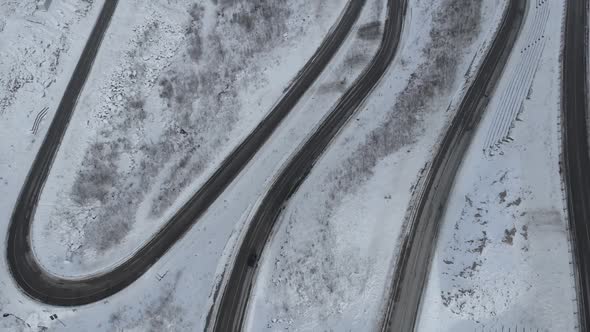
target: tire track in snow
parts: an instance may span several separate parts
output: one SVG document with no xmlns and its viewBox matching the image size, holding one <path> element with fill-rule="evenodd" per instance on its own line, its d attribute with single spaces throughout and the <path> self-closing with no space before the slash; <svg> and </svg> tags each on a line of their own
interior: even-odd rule
<svg viewBox="0 0 590 332">
<path fill-rule="evenodd" d="M 517 67 L 516 73 L 512 76 L 510 81 L 501 93 L 500 102 L 498 107 L 493 117 L 492 123 L 484 141 L 483 152 L 493 154 L 499 151 L 501 144 L 512 141 L 510 133 L 518 114 L 524 100 L 528 94 L 546 42 L 545 35 L 545 30 L 550 12 L 550 8 L 547 0 L 537 0 L 534 8 L 530 8 L 535 14 L 533 22 L 526 27 L 526 44 L 516 56 L 520 57 Z"/>
<path fill-rule="evenodd" d="M 484 150 L 493 147 L 497 148 L 501 142 L 510 140 L 506 126 L 508 124 L 512 124 L 515 118 L 515 113 L 519 108 L 526 95 L 521 90 L 523 86 L 522 77 L 527 76 L 530 71 L 528 64 L 535 60 L 537 54 L 539 58 L 542 50 L 538 50 L 537 44 L 532 40 L 540 38 L 537 32 L 545 28 L 540 24 L 546 24 L 546 19 L 543 21 L 543 14 L 537 11 L 532 28 L 530 25 L 528 31 L 527 45 L 521 50 L 520 54 L 524 54 L 525 58 L 522 58 L 518 66 L 517 72 L 513 77 L 508 86 L 507 90 L 501 98 L 500 106 L 498 107 L 499 111 L 494 118 L 484 146 Z M 541 2 L 535 8 L 536 11 L 545 2 Z M 530 86 L 532 82 L 532 78 L 530 78 L 530 82 L 524 85 Z M 531 74 L 534 74 L 534 70 L 537 66 L 534 66 Z M 531 50 L 531 46 L 535 46 L 535 50 Z M 543 6 L 544 9 L 548 9 L 548 6 Z M 549 15 L 548 10 L 544 14 Z M 543 37 L 543 32 L 539 35 Z"/>
<path fill-rule="evenodd" d="M 507 121 L 503 121 L 499 132 L 506 134 L 499 140 L 511 140 L 509 137 L 509 132 L 515 119 L 516 119 L 517 113 L 521 108 L 522 102 L 528 93 L 544 48 L 545 41 L 544 32 L 549 13 L 549 5 L 544 5 L 541 13 L 537 12 L 535 23 L 538 23 L 533 30 L 533 33 L 529 35 L 528 43 L 525 49 L 535 48 L 529 52 L 529 53 L 533 59 L 533 65 L 525 68 L 525 73 L 524 84 L 519 84 L 516 96 L 521 98 L 510 106 Z M 542 1 L 541 5 L 545 3 Z"/>
<path fill-rule="evenodd" d="M 48 107 L 44 107 L 37 115 L 32 126 L 31 131 L 34 134 L 32 135 L 36 135 L 38 131 L 40 123 L 44 118 L 47 114 L 48 110 Z"/>
</svg>

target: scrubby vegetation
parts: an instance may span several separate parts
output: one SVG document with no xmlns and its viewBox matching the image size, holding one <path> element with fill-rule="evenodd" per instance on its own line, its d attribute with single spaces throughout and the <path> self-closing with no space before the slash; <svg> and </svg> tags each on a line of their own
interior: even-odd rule
<svg viewBox="0 0 590 332">
<path fill-rule="evenodd" d="M 314 316 L 319 322 L 340 311 L 357 296 L 361 296 L 374 271 L 374 264 L 369 257 L 360 257 L 358 248 L 350 243 L 344 247 L 338 245 L 337 240 L 342 234 L 336 232 L 336 221 L 332 216 L 334 210 L 345 196 L 354 192 L 371 177 L 378 162 L 389 155 L 414 142 L 424 131 L 422 120 L 427 113 L 444 111 L 434 107 L 435 100 L 450 94 L 456 79 L 459 65 L 463 60 L 457 50 L 469 47 L 478 35 L 480 28 L 481 0 L 444 0 L 439 9 L 433 14 L 429 40 L 422 49 L 421 61 L 411 75 L 404 89 L 395 97 L 395 101 L 382 122 L 368 133 L 361 144 L 347 152 L 338 166 L 334 166 L 319 186 L 310 186 L 319 189 L 311 195 L 303 194 L 297 204 L 308 208 L 304 209 L 293 208 L 286 217 L 286 235 L 276 259 L 272 279 L 281 300 L 277 300 L 277 313 L 282 321 L 288 321 L 293 315 Z M 377 25 L 365 27 L 359 37 L 365 38 Z M 416 58 L 415 53 L 404 56 Z M 360 230 L 349 230 L 354 234 Z M 317 209 L 313 214 L 309 209 Z"/>
<path fill-rule="evenodd" d="M 293 7 L 299 4 L 283 0 L 242 0 L 238 1 L 214 1 L 216 6 L 192 4 L 187 8 L 183 42 L 169 45 L 165 44 L 172 27 L 163 19 L 153 15 L 138 32 L 110 86 L 104 90 L 105 103 L 96 109 L 97 118 L 105 123 L 87 150 L 70 192 L 73 205 L 54 213 L 49 228 L 66 218 L 74 218 L 83 237 L 83 245 L 72 247 L 71 255 L 79 255 L 86 251 L 101 252 L 120 243 L 134 226 L 141 207 L 147 207 L 149 223 L 161 217 L 185 189 L 202 174 L 222 148 L 226 147 L 242 111 L 249 112 L 254 110 L 242 110 L 240 91 L 264 86 L 261 65 L 258 58 L 271 50 L 294 41 L 296 37 L 284 37 L 294 28 L 287 25 Z M 155 50 L 167 51 L 174 47 L 172 60 L 158 58 Z M 213 26 L 203 27 L 204 15 L 214 16 Z M 66 233 L 65 242 L 74 242 L 76 237 Z M 72 208 L 80 213 L 71 213 Z"/>
<path fill-rule="evenodd" d="M 125 306 L 114 312 L 110 316 L 108 322 L 97 327 L 97 330 L 116 331 L 128 331 L 133 330 L 150 332 L 171 331 L 186 331 L 194 329 L 184 318 L 186 311 L 177 301 L 175 296 L 178 292 L 178 283 L 183 274 L 179 271 L 170 282 L 166 282 L 157 289 L 160 294 L 156 298 L 138 301 L 137 305 L 133 307 Z"/>
<path fill-rule="evenodd" d="M 25 23 L 27 18 L 36 18 L 37 8 L 37 0 L 17 1 L 11 0 L 0 2 L 0 39 L 3 43 L 0 49 L 0 117 L 4 114 L 14 103 L 20 91 L 29 86 L 34 85 L 36 89 L 43 89 L 52 85 L 61 70 L 60 63 L 65 53 L 66 57 L 70 49 L 71 26 L 84 18 L 93 5 L 93 1 L 88 0 L 76 2 L 67 7 L 74 12 L 67 13 L 63 12 L 59 26 L 47 19 L 40 20 L 43 30 Z M 13 33 L 5 30 L 8 21 L 12 21 L 13 30 L 15 26 L 23 30 L 19 39 L 13 39 L 1 34 Z"/>
</svg>

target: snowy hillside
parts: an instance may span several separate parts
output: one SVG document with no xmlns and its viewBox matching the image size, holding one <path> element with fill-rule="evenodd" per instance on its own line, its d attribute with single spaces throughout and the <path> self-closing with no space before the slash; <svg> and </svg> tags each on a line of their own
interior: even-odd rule
<svg viewBox="0 0 590 332">
<path fill-rule="evenodd" d="M 529 7 L 527 22 L 515 47 L 524 52 L 515 52 L 511 58 L 494 97 L 490 103 L 461 169 L 445 213 L 427 289 L 423 298 L 420 331 L 469 331 L 482 329 L 521 328 L 544 331 L 572 331 L 576 329 L 576 294 L 571 261 L 565 200 L 560 175 L 560 102 L 559 98 L 560 60 L 559 48 L 564 6 L 556 2 L 546 2 L 537 7 Z M 505 135 L 496 141 L 494 135 Z"/>
<path fill-rule="evenodd" d="M 396 250 L 413 186 L 449 116 L 448 105 L 459 96 L 471 69 L 475 71 L 478 60 L 473 58 L 485 50 L 485 43 L 497 27 L 496 16 L 502 12 L 498 1 L 447 1 L 421 1 L 413 3 L 411 17 L 404 35 L 401 53 L 369 100 L 317 165 L 299 191 L 294 195 L 282 216 L 280 223 L 263 259 L 251 306 L 249 326 L 250 331 L 285 329 L 300 331 L 335 330 L 375 330 L 379 324 Z M 447 16 L 452 8 L 464 8 L 452 17 Z M 459 48 L 466 50 L 459 58 L 455 50 Z"/>
<path fill-rule="evenodd" d="M 40 261 L 52 272 L 71 276 L 92 273 L 113 264 L 127 256 L 157 231 L 218 166 L 223 159 L 258 123 L 280 96 L 283 90 L 315 50 L 343 8 L 344 1 L 340 0 L 310 6 L 306 0 L 271 2 L 268 8 L 254 8 L 247 4 L 217 5 L 207 2 L 200 6 L 189 0 L 172 4 L 137 1 L 121 2 L 110 26 L 116 32 L 107 36 L 72 122 L 77 124 L 68 130 L 42 196 L 33 231 L 33 243 Z M 252 20 L 262 20 L 263 24 L 252 25 Z M 241 12 L 251 12 L 250 16 L 241 16 Z"/>
<path fill-rule="evenodd" d="M 562 108 L 563 66 L 564 35 L 568 1 L 522 0 L 523 13 L 503 0 L 0 0 L 0 240 L 0 331 L 183 331 L 371 331 L 394 330 L 398 321 L 419 331 L 579 331 L 584 317 L 579 266 L 575 260 L 570 217 L 564 154 L 564 117 Z M 488 59 L 503 47 L 508 56 L 501 75 L 492 75 L 499 64 Z M 416 289 L 414 297 L 398 291 L 408 278 Z M 522 18 L 521 30 L 509 28 L 508 17 Z M 452 174 L 457 166 L 456 177 L 432 182 L 432 174 Z M 64 104 L 71 102 L 72 118 L 63 122 Z M 447 134 L 459 136 L 450 149 L 445 148 Z M 428 219 L 427 236 L 415 230 Z M 420 274 L 407 266 L 424 268 Z M 482 117 L 469 118 L 480 109 Z"/>
</svg>

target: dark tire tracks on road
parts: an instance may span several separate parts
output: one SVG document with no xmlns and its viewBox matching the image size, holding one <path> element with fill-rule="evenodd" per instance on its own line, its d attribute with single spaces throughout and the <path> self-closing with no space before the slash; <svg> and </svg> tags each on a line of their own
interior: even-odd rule
<svg viewBox="0 0 590 332">
<path fill-rule="evenodd" d="M 588 0 L 567 0 L 566 16 L 562 63 L 562 145 L 563 179 L 565 183 L 569 224 L 571 239 L 573 243 L 574 269 L 578 295 L 578 316 L 581 331 L 590 331 L 590 190 L 590 165 L 587 118 L 588 114 L 588 67 Z"/>
<path fill-rule="evenodd" d="M 256 272 L 258 258 L 260 257 L 275 224 L 287 201 L 298 188 L 309 173 L 316 162 L 337 134 L 359 108 L 386 72 L 397 53 L 407 8 L 407 0 L 388 0 L 387 13 L 382 41 L 376 54 L 367 67 L 339 100 L 328 115 L 300 149 L 294 154 L 270 187 L 248 226 L 231 270 L 220 298 L 215 304 L 209 317 L 206 330 L 229 332 L 241 330 L 243 323 L 250 293 Z"/>
<path fill-rule="evenodd" d="M 40 195 L 74 110 L 78 98 L 90 71 L 97 52 L 117 4 L 117 0 L 106 0 L 103 8 L 65 92 L 47 134 L 35 159 L 20 194 L 11 218 L 7 242 L 7 261 L 13 277 L 20 288 L 33 299 L 52 305 L 67 306 L 82 305 L 101 300 L 122 290 L 140 277 L 182 237 L 228 186 L 265 142 L 323 71 L 348 35 L 358 18 L 366 0 L 350 0 L 345 9 L 316 52 L 291 82 L 281 98 L 269 113 L 237 148 L 233 150 L 216 171 L 176 214 L 145 244 L 123 263 L 108 271 L 80 279 L 71 279 L 59 277 L 51 274 L 42 268 L 33 253 L 30 235 L 31 226 Z"/>
<path fill-rule="evenodd" d="M 528 0 L 510 0 L 498 31 L 473 82 L 466 93 L 431 162 L 416 194 L 415 205 L 409 212 L 407 235 L 403 238 L 393 277 L 390 295 L 381 327 L 381 331 L 413 331 L 417 320 L 422 293 L 425 286 L 438 233 L 440 220 L 456 174 L 483 112 L 502 72 L 521 28 Z"/>
<path fill-rule="evenodd" d="M 119 0 L 106 0 L 96 22 L 59 104 L 54 117 L 35 159 L 19 195 L 10 223 L 7 241 L 7 261 L 11 272 L 18 285 L 28 294 L 37 299 L 44 301 L 52 296 L 36 289 L 52 282 L 61 282 L 42 271 L 31 250 L 30 231 L 32 221 L 39 198 L 60 145 L 70 121 L 80 94 L 85 84 L 105 34 Z"/>
</svg>

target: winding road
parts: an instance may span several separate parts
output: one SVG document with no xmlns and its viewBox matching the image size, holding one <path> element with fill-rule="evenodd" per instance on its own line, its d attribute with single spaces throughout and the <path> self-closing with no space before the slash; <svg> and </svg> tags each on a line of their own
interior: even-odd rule
<svg viewBox="0 0 590 332">
<path fill-rule="evenodd" d="M 569 0 L 567 2 L 564 47 L 564 53 L 562 59 L 562 97 L 563 173 L 566 189 L 567 203 L 571 237 L 573 242 L 575 269 L 578 294 L 578 312 L 580 327 L 580 331 L 590 331 L 590 191 L 590 165 L 587 118 L 588 114 L 588 103 L 587 99 L 588 91 L 588 0 Z"/>
<path fill-rule="evenodd" d="M 51 305 L 70 306 L 88 304 L 105 298 L 125 288 L 141 276 L 180 239 L 228 186 L 265 142 L 294 106 L 326 67 L 349 33 L 357 20 L 366 0 L 350 0 L 340 17 L 314 54 L 291 82 L 281 98 L 269 113 L 238 147 L 234 149 L 210 178 L 190 199 L 145 245 L 140 248 L 127 260 L 113 269 L 97 275 L 81 279 L 68 279 L 55 276 L 44 270 L 36 259 L 31 246 L 30 231 L 38 201 L 81 91 L 87 78 L 109 23 L 117 4 L 117 0 L 106 0 L 101 12 L 62 99 L 21 191 L 10 222 L 7 244 L 7 261 L 13 277 L 20 288 L 32 298 Z"/>
<path fill-rule="evenodd" d="M 291 158 L 268 190 L 247 229 L 221 295 L 217 300 L 207 323 L 207 330 L 225 332 L 241 330 L 244 320 L 250 292 L 256 273 L 258 259 L 261 255 L 273 228 L 287 200 L 298 188 L 331 141 L 359 108 L 385 73 L 396 55 L 406 14 L 407 0 L 389 0 L 382 42 L 375 56 L 356 81 L 339 100 L 330 113 L 306 142 Z"/>
<path fill-rule="evenodd" d="M 510 0 L 499 29 L 487 54 L 472 83 L 464 97 L 433 159 L 430 163 L 425 177 L 419 185 L 414 207 L 409 213 L 407 234 L 403 240 L 397 261 L 390 293 L 380 331 L 413 331 L 416 324 L 420 302 L 427 278 L 439 228 L 439 223 L 456 174 L 477 125 L 501 74 L 521 28 L 528 0 Z"/>
</svg>

